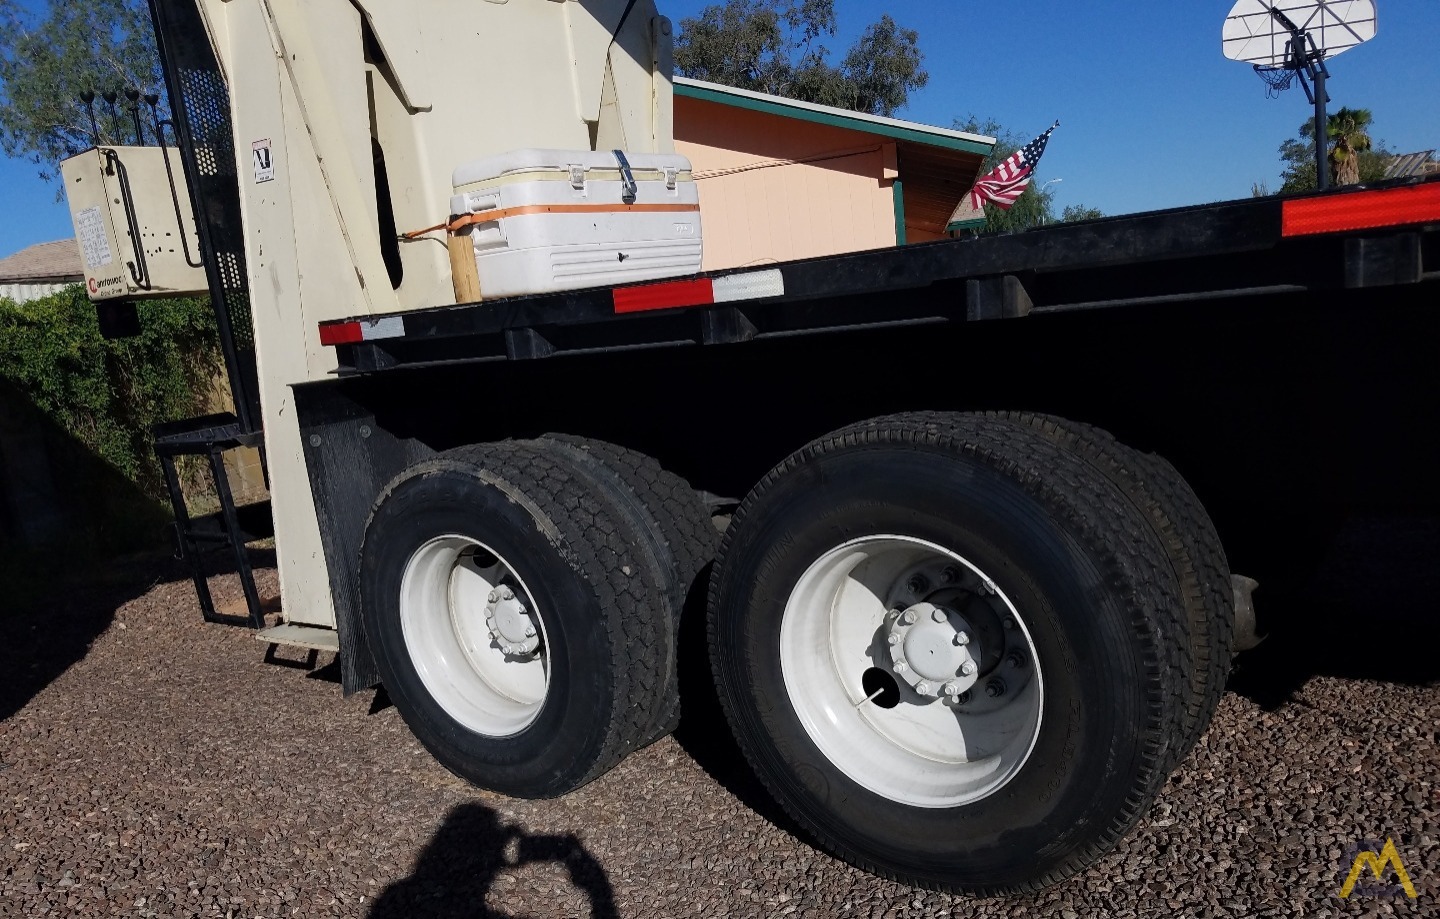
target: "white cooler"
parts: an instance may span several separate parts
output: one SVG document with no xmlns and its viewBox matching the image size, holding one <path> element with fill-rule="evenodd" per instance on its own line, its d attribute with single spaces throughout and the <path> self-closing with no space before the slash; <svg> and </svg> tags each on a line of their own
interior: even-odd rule
<svg viewBox="0 0 1440 919">
<path fill-rule="evenodd" d="M 680 155 L 529 149 L 483 158 L 458 167 L 453 173 L 452 228 L 458 237 L 468 235 L 475 255 L 482 295 L 487 298 L 619 284 L 699 273 L 702 249 L 698 196 L 689 161 Z"/>
</svg>

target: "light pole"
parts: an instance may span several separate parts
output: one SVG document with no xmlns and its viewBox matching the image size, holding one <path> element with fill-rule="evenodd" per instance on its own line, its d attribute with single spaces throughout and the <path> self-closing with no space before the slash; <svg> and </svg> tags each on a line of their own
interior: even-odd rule
<svg viewBox="0 0 1440 919">
<path fill-rule="evenodd" d="M 1045 189 L 1054 184 L 1062 182 L 1063 178 L 1055 178 L 1045 182 L 1040 185 L 1039 192 L 1043 201 L 1043 196 Z M 1041 227 L 1047 223 L 1045 216 L 1042 212 Z"/>
</svg>

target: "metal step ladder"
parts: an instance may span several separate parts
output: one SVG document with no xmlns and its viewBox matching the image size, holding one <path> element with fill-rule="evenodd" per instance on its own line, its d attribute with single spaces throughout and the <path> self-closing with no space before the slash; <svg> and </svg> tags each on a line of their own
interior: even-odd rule
<svg viewBox="0 0 1440 919">
<path fill-rule="evenodd" d="M 179 554 L 187 559 L 205 621 L 260 629 L 265 626 L 264 613 L 246 548 L 246 543 L 273 536 L 274 530 L 268 501 L 237 508 L 224 465 L 225 452 L 243 447 L 262 447 L 262 433 L 245 433 L 234 413 L 222 413 L 158 425 L 154 430 L 156 454 L 160 459 L 173 510 Z M 217 613 L 206 577 L 202 546 L 229 545 L 242 587 L 248 615 L 239 616 Z M 221 507 L 218 513 L 194 518 L 190 517 L 175 464 L 180 456 L 205 456 Z"/>
</svg>

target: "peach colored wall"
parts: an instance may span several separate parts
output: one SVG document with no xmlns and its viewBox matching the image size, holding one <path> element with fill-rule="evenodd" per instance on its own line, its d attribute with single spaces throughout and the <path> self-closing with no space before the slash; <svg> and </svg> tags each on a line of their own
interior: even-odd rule
<svg viewBox="0 0 1440 919">
<path fill-rule="evenodd" d="M 911 225 L 907 225 L 906 232 L 906 240 L 907 244 L 943 240 L 951 238 L 948 234 L 942 233 L 938 233 Z"/>
<path fill-rule="evenodd" d="M 676 95 L 675 102 L 676 150 L 690 159 L 698 180 L 704 243 L 703 268 L 708 271 L 892 246 L 896 244 L 893 193 L 884 138 Z M 772 160 L 807 160 L 824 156 L 824 161 L 762 166 Z M 893 168 L 893 146 L 888 153 Z"/>
</svg>

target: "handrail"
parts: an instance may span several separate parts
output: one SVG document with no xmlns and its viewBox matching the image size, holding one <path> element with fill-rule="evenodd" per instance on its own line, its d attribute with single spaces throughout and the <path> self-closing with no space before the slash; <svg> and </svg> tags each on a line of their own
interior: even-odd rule
<svg viewBox="0 0 1440 919">
<path fill-rule="evenodd" d="M 136 215 L 127 171 L 114 150 L 105 147 L 101 151 L 106 160 L 107 174 L 117 176 L 121 193 L 121 201 L 125 214 L 127 229 L 131 238 L 135 262 L 125 262 L 133 281 L 141 290 L 153 290 L 143 249 L 143 242 Z"/>
<path fill-rule="evenodd" d="M 156 134 L 164 163 L 182 245 L 182 253 L 188 266 L 194 268 L 204 268 L 204 261 L 194 260 L 191 256 L 181 207 L 171 165 L 169 159 L 169 150 L 164 139 L 164 127 L 169 126 L 172 131 L 176 130 L 174 123 L 168 119 L 156 121 Z"/>
</svg>

